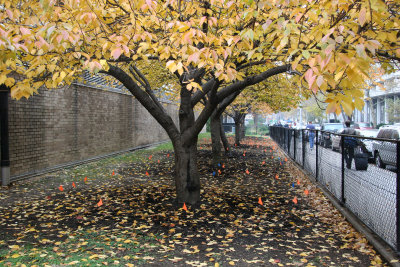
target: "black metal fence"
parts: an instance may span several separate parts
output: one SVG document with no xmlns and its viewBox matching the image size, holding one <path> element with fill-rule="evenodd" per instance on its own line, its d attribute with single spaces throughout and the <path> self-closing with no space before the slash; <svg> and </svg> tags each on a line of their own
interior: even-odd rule
<svg viewBox="0 0 400 267">
<path fill-rule="evenodd" d="M 331 192 L 339 201 L 342 205 L 346 207 L 374 232 L 398 252 L 400 252 L 400 140 L 382 139 L 357 136 L 358 146 L 354 148 L 355 158 L 349 167 L 345 157 L 351 152 L 344 140 L 350 136 L 315 130 L 311 131 L 306 129 L 298 130 L 281 127 L 270 126 L 270 137 L 295 161 L 311 174 L 319 184 Z"/>
</svg>

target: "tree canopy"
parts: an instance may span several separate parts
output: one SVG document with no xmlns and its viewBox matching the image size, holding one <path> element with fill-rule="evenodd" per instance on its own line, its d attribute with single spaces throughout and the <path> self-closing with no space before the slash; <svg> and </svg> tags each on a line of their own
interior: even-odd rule
<svg viewBox="0 0 400 267">
<path fill-rule="evenodd" d="M 50 88 L 56 87 L 64 81 L 71 82 L 75 74 L 83 69 L 94 71 L 109 70 L 109 64 L 124 63 L 128 64 L 140 58 L 157 58 L 164 61 L 165 66 L 172 72 L 177 72 L 186 79 L 188 88 L 201 88 L 194 82 L 202 82 L 190 79 L 190 72 L 199 69 L 221 81 L 228 82 L 245 79 L 244 71 L 248 65 L 275 65 L 290 64 L 292 70 L 301 72 L 303 81 L 309 89 L 326 91 L 330 110 L 337 110 L 337 101 L 343 101 L 345 110 L 360 106 L 361 91 L 351 89 L 366 79 L 371 64 L 380 61 L 386 71 L 394 68 L 390 61 L 400 58 L 399 37 L 399 4 L 394 1 L 372 0 L 368 1 L 324 0 L 224 1 L 220 0 L 204 1 L 186 1 L 178 0 L 164 1 L 142 0 L 24 0 L 1 0 L 0 19 L 1 83 L 5 83 L 12 88 L 12 97 L 17 98 L 30 96 L 43 84 Z M 18 82 L 5 75 L 13 71 L 23 74 L 25 78 Z M 337 93 L 344 91 L 345 95 Z"/>
<path fill-rule="evenodd" d="M 41 87 L 55 88 L 74 81 L 83 70 L 105 73 L 121 82 L 138 100 L 167 132 L 173 143 L 177 162 L 177 193 L 179 201 L 195 202 L 199 199 L 200 186 L 195 157 L 197 136 L 218 105 L 237 95 L 246 88 L 260 83 L 275 75 L 289 73 L 299 86 L 303 86 L 311 93 L 321 92 L 325 94 L 328 104 L 327 111 L 340 113 L 341 105 L 346 113 L 363 106 L 363 91 L 361 86 L 368 77 L 368 72 L 372 64 L 379 63 L 386 72 L 393 70 L 400 57 L 399 30 L 399 2 L 390 0 L 270 0 L 266 1 L 244 0 L 203 0 L 199 1 L 173 0 L 0 0 L 0 83 L 9 87 L 13 98 L 29 97 Z M 179 125 L 175 124 L 163 108 L 154 92 L 163 84 L 180 98 Z M 202 101 L 206 104 L 198 117 L 194 116 L 193 108 Z M 285 89 L 282 94 L 289 92 Z"/>
</svg>

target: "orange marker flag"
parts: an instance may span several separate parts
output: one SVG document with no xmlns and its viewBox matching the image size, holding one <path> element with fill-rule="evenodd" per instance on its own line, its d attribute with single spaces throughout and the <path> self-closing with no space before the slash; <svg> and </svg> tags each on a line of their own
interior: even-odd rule
<svg viewBox="0 0 400 267">
<path fill-rule="evenodd" d="M 300 182 L 297 178 L 297 184 L 300 185 Z"/>
<path fill-rule="evenodd" d="M 97 204 L 98 208 L 99 207 L 103 205 L 102 199 L 100 199 L 100 200 Z"/>
<path fill-rule="evenodd" d="M 184 202 L 182 209 L 186 211 L 188 210 L 185 203 Z"/>
<path fill-rule="evenodd" d="M 309 194 L 309 190 L 307 189 L 305 190 L 304 191 L 305 195 L 307 196 Z"/>
<path fill-rule="evenodd" d="M 149 158 L 150 161 L 152 159 L 152 155 L 150 155 Z"/>
<path fill-rule="evenodd" d="M 292 201 L 296 204 L 298 203 L 297 197 L 294 197 Z"/>
<path fill-rule="evenodd" d="M 249 174 L 250 173 L 248 169 L 246 169 L 246 174 Z"/>
<path fill-rule="evenodd" d="M 72 185 L 75 189 L 76 187 L 76 186 L 74 182 L 72 182 Z"/>
<path fill-rule="evenodd" d="M 168 157 L 171 155 L 168 153 L 167 156 Z"/>
<path fill-rule="evenodd" d="M 277 180 L 279 177 L 279 175 L 277 173 L 275 177 Z"/>
<path fill-rule="evenodd" d="M 114 170 L 112 173 L 112 176 L 116 175 L 115 174 Z"/>
<path fill-rule="evenodd" d="M 62 185 L 60 185 L 59 188 L 60 191 L 62 192 L 64 190 Z"/>
<path fill-rule="evenodd" d="M 287 158 L 285 157 L 284 161 L 285 159 L 285 162 L 287 162 Z"/>
<path fill-rule="evenodd" d="M 265 163 L 265 161 L 263 161 L 262 164 L 263 166 Z"/>
<path fill-rule="evenodd" d="M 149 176 L 149 174 L 146 170 L 146 176 Z"/>
<path fill-rule="evenodd" d="M 86 176 L 84 179 L 85 184 L 86 183 L 88 179 L 87 178 Z"/>
<path fill-rule="evenodd" d="M 225 164 L 224 165 L 223 163 L 222 168 L 225 168 Z"/>
<path fill-rule="evenodd" d="M 221 174 L 222 173 L 221 170 L 218 169 L 218 173 Z"/>
<path fill-rule="evenodd" d="M 261 205 L 263 205 L 263 203 L 261 197 L 259 197 L 258 203 Z"/>
</svg>

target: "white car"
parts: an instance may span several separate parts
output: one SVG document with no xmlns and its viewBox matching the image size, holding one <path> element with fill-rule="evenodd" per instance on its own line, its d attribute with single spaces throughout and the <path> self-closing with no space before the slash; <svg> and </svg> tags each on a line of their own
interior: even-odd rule
<svg viewBox="0 0 400 267">
<path fill-rule="evenodd" d="M 396 149 L 396 142 L 384 141 L 372 141 L 373 152 L 377 166 L 384 169 L 387 165 L 396 166 L 397 162 Z M 400 126 L 394 125 L 387 125 L 380 128 L 378 133 L 377 138 L 393 140 L 400 140 Z"/>
</svg>

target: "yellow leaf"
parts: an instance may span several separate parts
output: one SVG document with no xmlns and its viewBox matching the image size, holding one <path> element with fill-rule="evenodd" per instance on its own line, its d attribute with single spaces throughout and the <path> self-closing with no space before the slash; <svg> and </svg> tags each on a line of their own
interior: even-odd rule
<svg viewBox="0 0 400 267">
<path fill-rule="evenodd" d="M 330 102 L 327 107 L 326 109 L 326 113 L 329 113 L 327 114 L 335 112 L 337 108 L 336 102 Z"/>
<path fill-rule="evenodd" d="M 106 60 L 100 60 L 100 63 L 104 70 L 107 71 L 109 70 L 109 66 Z"/>
<path fill-rule="evenodd" d="M 230 260 L 229 265 L 234 266 L 235 264 L 232 260 L 231 262 Z"/>
<path fill-rule="evenodd" d="M 7 77 L 7 76 L 3 74 L 1 75 L 0 76 L 0 84 L 2 84 L 6 81 Z"/>
<path fill-rule="evenodd" d="M 170 60 L 172 61 L 168 61 L 166 64 L 166 66 L 170 71 L 170 72 L 174 73 L 177 69 L 177 66 L 174 61 Z"/>
<path fill-rule="evenodd" d="M 345 100 L 341 103 L 344 111 L 348 116 L 352 116 L 351 115 L 353 111 L 353 107 L 352 103 L 350 103 Z"/>
<path fill-rule="evenodd" d="M 45 69 L 45 65 L 42 65 L 38 67 L 36 71 L 37 74 L 41 74 Z"/>
<path fill-rule="evenodd" d="M 11 245 L 8 247 L 14 250 L 18 249 L 21 247 L 18 245 Z"/>
</svg>

